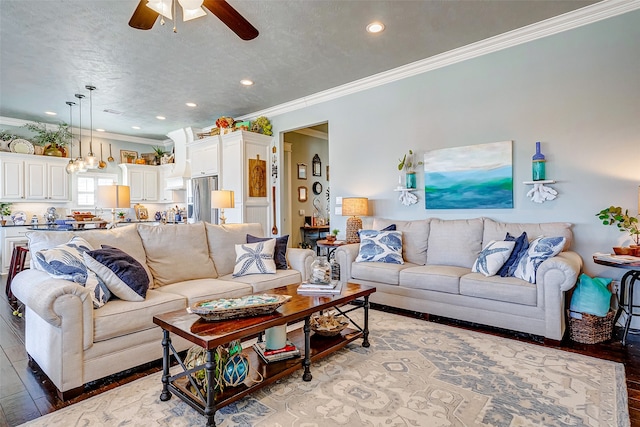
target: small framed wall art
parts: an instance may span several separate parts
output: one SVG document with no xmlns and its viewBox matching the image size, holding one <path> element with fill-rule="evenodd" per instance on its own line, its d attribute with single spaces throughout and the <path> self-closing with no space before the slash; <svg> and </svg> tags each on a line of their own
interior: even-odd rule
<svg viewBox="0 0 640 427">
<path fill-rule="evenodd" d="M 301 202 L 306 202 L 308 198 L 308 190 L 306 186 L 299 186 L 298 189 L 298 201 Z"/>
<path fill-rule="evenodd" d="M 123 163 L 134 163 L 138 156 L 138 154 L 136 151 L 124 150 L 120 150 L 120 155 L 121 157 L 120 162 Z"/>
<path fill-rule="evenodd" d="M 307 165 L 303 163 L 298 163 L 297 165 L 298 179 L 302 179 L 306 180 L 307 178 Z"/>
</svg>

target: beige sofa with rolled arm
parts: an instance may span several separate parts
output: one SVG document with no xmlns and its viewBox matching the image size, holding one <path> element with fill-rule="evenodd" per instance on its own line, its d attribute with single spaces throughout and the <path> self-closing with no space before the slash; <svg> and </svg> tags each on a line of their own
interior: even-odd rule
<svg viewBox="0 0 640 427">
<path fill-rule="evenodd" d="M 290 269 L 277 270 L 275 274 L 254 274 L 238 277 L 232 276 L 235 264 L 235 244 L 246 243 L 246 235 L 262 236 L 261 224 L 229 224 L 219 226 L 205 223 L 156 226 L 138 224 L 113 229 L 75 232 L 65 231 L 34 231 L 28 234 L 32 254 L 67 242 L 75 235 L 81 236 L 95 249 L 108 245 L 121 249 L 141 263 L 150 278 L 150 287 L 143 302 L 134 302 L 111 298 L 103 307 L 94 309 L 89 289 L 70 281 L 53 278 L 47 273 L 34 268 L 21 272 L 13 279 L 12 289 L 17 298 L 25 304 L 26 351 L 58 389 L 61 398 L 66 399 L 83 391 L 84 384 L 162 357 L 162 330 L 151 321 L 154 315 L 185 308 L 198 301 L 224 297 L 237 297 L 299 282 L 305 277 L 314 257 L 313 251 L 307 249 L 287 248 L 287 258 Z M 176 336 L 172 343 L 178 351 L 187 349 L 191 344 Z"/>
<path fill-rule="evenodd" d="M 404 265 L 378 262 L 355 262 L 360 244 L 343 245 L 334 252 L 340 266 L 341 280 L 377 287 L 376 293 L 371 295 L 371 302 L 399 308 L 538 335 L 554 340 L 561 340 L 565 331 L 565 294 L 574 286 L 582 268 L 582 260 L 578 254 L 570 250 L 573 235 L 569 223 L 504 223 L 485 218 L 462 220 L 442 220 L 433 218 L 411 221 L 403 221 L 374 218 L 372 229 L 379 230 L 394 223 L 402 235 Z M 536 271 L 536 284 L 513 277 L 487 276 L 472 272 L 472 266 L 484 246 L 492 240 L 504 240 L 507 232 L 516 237 L 526 230 L 529 239 L 543 235 L 549 237 L 561 236 L 566 238 L 563 251 L 541 263 Z"/>
</svg>

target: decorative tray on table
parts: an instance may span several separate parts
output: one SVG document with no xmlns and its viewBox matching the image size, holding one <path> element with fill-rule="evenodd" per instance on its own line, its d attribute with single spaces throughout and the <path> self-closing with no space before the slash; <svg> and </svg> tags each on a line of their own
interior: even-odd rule
<svg viewBox="0 0 640 427">
<path fill-rule="evenodd" d="M 252 295 L 236 298 L 209 300 L 199 302 L 187 308 L 187 312 L 198 315 L 203 319 L 209 321 L 222 320 L 240 317 L 245 317 L 262 315 L 271 313 L 284 304 L 293 297 L 287 295 L 262 294 L 258 295 Z"/>
</svg>

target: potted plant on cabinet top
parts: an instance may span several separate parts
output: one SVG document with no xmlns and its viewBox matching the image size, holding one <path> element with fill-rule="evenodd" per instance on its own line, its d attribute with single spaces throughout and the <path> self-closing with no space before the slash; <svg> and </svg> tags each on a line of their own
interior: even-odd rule
<svg viewBox="0 0 640 427">
<path fill-rule="evenodd" d="M 165 155 L 169 153 L 163 149 L 165 148 L 158 146 L 154 146 L 152 147 L 155 153 L 156 164 L 158 165 L 162 164 L 162 160 Z"/>
<path fill-rule="evenodd" d="M 12 203 L 0 203 L 0 219 L 1 217 L 0 224 L 3 226 L 7 225 L 6 224 L 6 220 L 3 218 L 6 216 L 10 216 L 11 214 L 11 209 Z"/>
<path fill-rule="evenodd" d="M 24 127 L 37 134 L 30 139 L 34 145 L 44 147 L 43 155 L 62 157 L 66 157 L 66 153 L 64 149 L 72 135 L 68 124 L 61 122 L 56 130 L 49 130 L 46 124 L 38 122 L 25 124 Z"/>
<path fill-rule="evenodd" d="M 621 207 L 612 206 L 606 208 L 597 213 L 596 216 L 601 220 L 604 225 L 616 225 L 621 232 L 628 232 L 635 243 L 628 247 L 614 247 L 614 252 L 617 254 L 633 255 L 640 256 L 640 223 L 638 222 L 638 218 L 630 215 L 628 209 L 623 211 Z"/>
<path fill-rule="evenodd" d="M 401 171 L 404 169 L 405 173 L 406 183 L 406 188 L 411 189 L 416 189 L 416 183 L 415 166 L 422 165 L 423 161 L 415 162 L 414 157 L 414 152 L 410 149 L 408 153 L 404 155 L 402 159 L 399 159 L 398 170 Z"/>
</svg>

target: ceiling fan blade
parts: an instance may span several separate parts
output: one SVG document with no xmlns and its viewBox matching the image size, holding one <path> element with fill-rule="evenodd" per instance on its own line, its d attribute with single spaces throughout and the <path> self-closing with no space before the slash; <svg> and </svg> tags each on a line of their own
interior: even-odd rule
<svg viewBox="0 0 640 427">
<path fill-rule="evenodd" d="M 259 33 L 257 29 L 254 27 L 230 5 L 224 0 L 204 0 L 203 5 L 216 16 L 243 40 L 251 40 L 257 37 Z"/>
<path fill-rule="evenodd" d="M 129 26 L 138 29 L 144 30 L 148 30 L 152 28 L 159 14 L 146 6 L 148 0 L 140 0 L 140 1 L 129 22 Z"/>
</svg>

